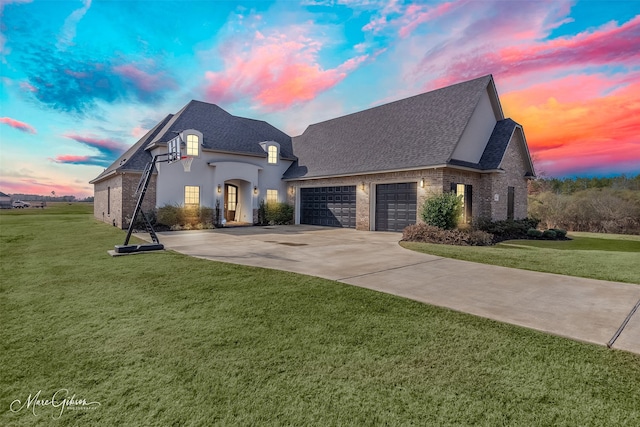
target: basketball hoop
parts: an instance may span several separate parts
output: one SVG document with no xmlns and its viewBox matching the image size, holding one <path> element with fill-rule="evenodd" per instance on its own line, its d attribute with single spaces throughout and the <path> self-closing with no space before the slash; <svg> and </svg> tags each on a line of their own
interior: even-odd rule
<svg viewBox="0 0 640 427">
<path fill-rule="evenodd" d="M 193 157 L 187 156 L 182 156 L 180 160 L 181 163 L 185 172 L 190 172 L 190 168 L 193 160 Z"/>
</svg>

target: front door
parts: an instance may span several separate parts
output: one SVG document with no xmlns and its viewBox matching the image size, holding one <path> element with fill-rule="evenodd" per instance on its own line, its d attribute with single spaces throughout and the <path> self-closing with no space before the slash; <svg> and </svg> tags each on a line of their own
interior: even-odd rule
<svg viewBox="0 0 640 427">
<path fill-rule="evenodd" d="M 230 184 L 225 184 L 224 208 L 225 212 L 225 217 L 226 221 L 234 221 L 236 212 L 238 197 L 238 187 L 234 185 Z"/>
</svg>

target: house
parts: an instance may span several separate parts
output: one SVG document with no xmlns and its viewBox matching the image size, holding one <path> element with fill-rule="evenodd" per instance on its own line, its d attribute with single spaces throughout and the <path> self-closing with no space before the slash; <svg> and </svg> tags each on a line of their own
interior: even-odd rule
<svg viewBox="0 0 640 427">
<path fill-rule="evenodd" d="M 183 153 L 191 158 L 187 161 L 160 165 L 147 194 L 146 209 L 172 204 L 220 207 L 226 220 L 255 224 L 260 200 L 286 202 L 295 206 L 295 223 L 355 228 L 361 230 L 401 231 L 405 226 L 419 221 L 419 208 L 430 194 L 453 191 L 462 196 L 464 203 L 464 221 L 482 217 L 494 219 L 522 218 L 527 216 L 527 181 L 535 176 L 522 126 L 504 116 L 493 78 L 489 75 L 309 126 L 301 135 L 292 138 L 265 122 L 233 116 L 216 105 L 192 101 L 176 114 L 167 116 L 92 182 L 95 187 L 94 213 L 97 218 L 121 227 L 127 226 L 135 204 L 134 193 L 143 168 L 153 155 L 167 152 L 167 144 L 178 136 L 184 145 Z"/>
<path fill-rule="evenodd" d="M 11 209 L 12 207 L 12 197 L 2 192 L 0 192 L 0 209 Z"/>
</svg>

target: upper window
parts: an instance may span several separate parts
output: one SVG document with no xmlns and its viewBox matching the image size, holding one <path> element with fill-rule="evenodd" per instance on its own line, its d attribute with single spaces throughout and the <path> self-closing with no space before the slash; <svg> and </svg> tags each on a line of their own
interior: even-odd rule
<svg viewBox="0 0 640 427">
<path fill-rule="evenodd" d="M 274 145 L 270 145 L 268 148 L 268 163 L 271 164 L 277 164 L 278 158 L 278 147 Z"/>
<path fill-rule="evenodd" d="M 185 202 L 185 206 L 190 205 L 199 205 L 199 186 L 185 186 L 185 193 L 184 198 Z"/>
<path fill-rule="evenodd" d="M 277 203 L 278 201 L 278 192 L 277 190 L 269 189 L 267 191 L 266 203 Z"/>
<path fill-rule="evenodd" d="M 198 156 L 199 154 L 199 139 L 198 135 L 190 134 L 187 135 L 186 148 L 187 148 L 186 153 L 187 156 Z"/>
</svg>

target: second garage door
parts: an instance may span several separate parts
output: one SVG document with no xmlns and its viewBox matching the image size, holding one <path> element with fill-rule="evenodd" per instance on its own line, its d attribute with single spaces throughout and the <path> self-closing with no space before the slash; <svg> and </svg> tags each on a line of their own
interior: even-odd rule
<svg viewBox="0 0 640 427">
<path fill-rule="evenodd" d="M 376 187 L 376 208 L 375 229 L 379 231 L 402 231 L 406 226 L 416 223 L 417 193 L 417 183 L 395 183 L 393 184 L 378 184 Z"/>
<path fill-rule="evenodd" d="M 305 224 L 337 227 L 356 228 L 356 186 L 332 186 L 330 187 L 301 188 L 301 206 L 300 223 Z"/>
</svg>

